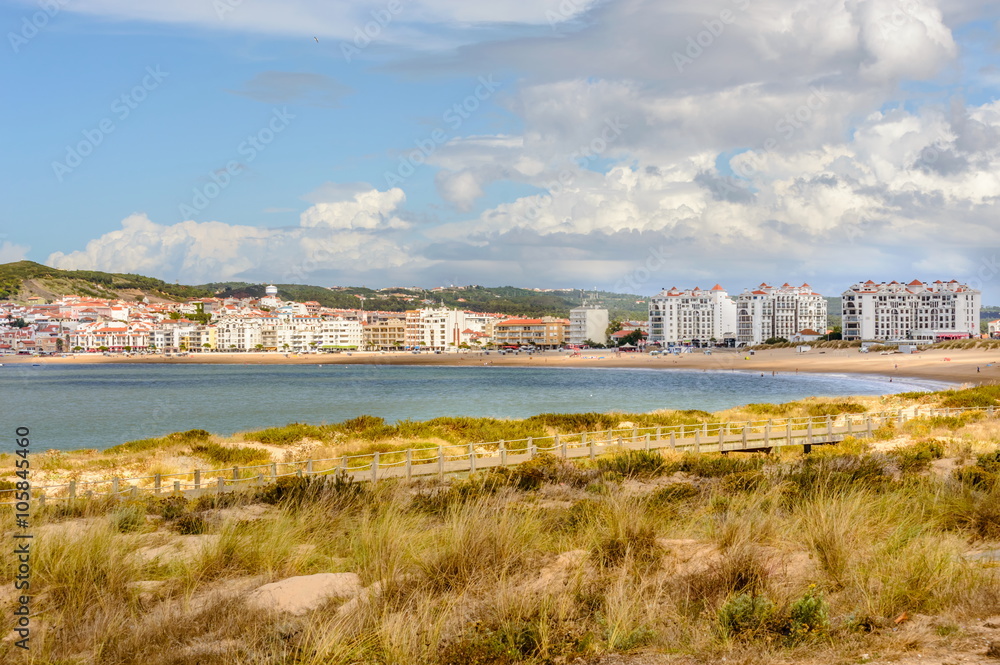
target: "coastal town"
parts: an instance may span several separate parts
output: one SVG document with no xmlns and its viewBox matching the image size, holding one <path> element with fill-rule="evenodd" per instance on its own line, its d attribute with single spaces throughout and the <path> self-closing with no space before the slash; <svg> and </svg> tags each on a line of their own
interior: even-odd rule
<svg viewBox="0 0 1000 665">
<path fill-rule="evenodd" d="M 182 302 L 112 299 L 68 295 L 48 301 L 35 295 L 23 301 L 0 301 L 0 354 L 108 353 L 183 354 L 230 352 L 323 353 L 362 351 L 399 351 L 449 353 L 496 348 L 540 350 L 610 345 L 623 350 L 711 346 L 745 347 L 776 341 L 807 343 L 837 335 L 846 340 L 920 344 L 982 336 L 1000 337 L 1000 320 L 989 321 L 984 332 L 980 326 L 981 292 L 957 281 L 875 283 L 871 280 L 854 284 L 841 294 L 842 324 L 837 331 L 828 325 L 827 299 L 808 284 L 772 286 L 765 282 L 732 296 L 718 283 L 710 289 L 670 287 L 649 298 L 647 320 L 610 322 L 608 310 L 593 302 L 571 309 L 566 318 L 551 316 L 532 318 L 449 308 L 425 299 L 420 307 L 400 312 L 364 308 L 342 309 L 325 307 L 314 301 L 298 302 L 279 297 L 279 288 L 269 284 L 261 298 L 193 298 Z"/>
</svg>

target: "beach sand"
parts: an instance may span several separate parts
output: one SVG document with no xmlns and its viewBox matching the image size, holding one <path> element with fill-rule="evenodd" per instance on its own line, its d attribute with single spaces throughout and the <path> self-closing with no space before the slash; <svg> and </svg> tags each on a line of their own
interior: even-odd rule
<svg viewBox="0 0 1000 665">
<path fill-rule="evenodd" d="M 861 353 L 856 348 L 844 349 L 816 349 L 800 354 L 793 349 L 758 350 L 752 357 L 744 350 L 714 350 L 710 356 L 698 351 L 688 354 L 651 357 L 647 354 L 616 353 L 612 350 L 590 350 L 576 357 L 559 351 L 532 355 L 471 352 L 467 353 L 415 354 L 404 352 L 333 354 L 235 353 L 220 352 L 194 353 L 184 357 L 153 355 L 138 356 L 83 354 L 65 357 L 42 357 L 7 356 L 2 358 L 4 364 L 32 363 L 47 364 L 116 363 L 233 364 L 261 365 L 270 364 L 358 364 L 471 366 L 487 364 L 497 366 L 595 367 L 724 371 L 749 371 L 765 373 L 857 373 L 916 378 L 960 384 L 975 385 L 1000 381 L 1000 350 L 968 349 L 929 350 L 916 354 L 899 354 Z"/>
</svg>

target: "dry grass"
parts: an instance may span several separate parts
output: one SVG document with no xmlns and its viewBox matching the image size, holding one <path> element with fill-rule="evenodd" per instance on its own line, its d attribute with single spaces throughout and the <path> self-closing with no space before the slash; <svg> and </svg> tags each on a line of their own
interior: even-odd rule
<svg viewBox="0 0 1000 665">
<path fill-rule="evenodd" d="M 192 664 L 199 663 L 412 663 L 424 665 L 587 662 L 604 654 L 669 653 L 712 662 L 848 662 L 861 653 L 895 653 L 917 639 L 922 648 L 968 649 L 981 629 L 971 618 L 1000 614 L 1000 570 L 967 555 L 994 548 L 1000 536 L 1000 459 L 995 454 L 996 421 L 978 421 L 934 424 L 929 433 L 944 428 L 943 444 L 920 442 L 892 453 L 874 452 L 862 441 L 765 457 L 665 456 L 661 459 L 624 459 L 598 464 L 543 460 L 519 473 L 488 473 L 447 483 L 382 481 L 378 485 L 287 479 L 281 485 L 213 499 L 123 503 L 79 501 L 72 509 L 49 507 L 39 513 L 34 564 L 34 648 L 29 658 L 7 642 L 0 643 L 0 662 Z M 247 606 L 246 593 L 262 584 L 297 575 L 357 572 L 368 591 L 353 600 L 333 600 L 301 617 Z M 893 621 L 904 614 L 937 617 L 938 627 L 904 639 Z M 939 474 L 929 467 L 939 453 L 953 457 L 964 450 L 960 472 Z M 150 561 L 138 552 L 177 545 L 177 557 Z M 8 556 L 0 560 L 0 585 L 10 586 L 15 572 Z M 204 530 L 202 535 L 181 535 L 183 524 Z M 12 614 L 4 612 L 0 632 L 10 630 Z"/>
</svg>

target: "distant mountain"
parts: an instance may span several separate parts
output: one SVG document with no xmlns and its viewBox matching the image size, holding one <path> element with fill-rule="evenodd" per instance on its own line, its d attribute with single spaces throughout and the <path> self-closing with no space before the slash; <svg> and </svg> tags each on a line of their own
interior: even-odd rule
<svg viewBox="0 0 1000 665">
<path fill-rule="evenodd" d="M 301 302 L 315 301 L 326 307 L 374 309 L 399 312 L 435 304 L 475 311 L 538 317 L 548 315 L 565 317 L 586 298 L 607 308 L 612 319 L 646 319 L 648 310 L 646 297 L 629 294 L 568 290 L 543 292 L 513 287 L 492 287 L 472 286 L 437 289 L 393 288 L 377 290 L 361 287 L 328 287 L 294 284 L 277 284 L 279 298 Z M 145 276 L 84 270 L 65 271 L 28 261 L 0 264 L 0 300 L 26 301 L 28 297 L 37 296 L 50 300 L 66 295 L 129 300 L 148 298 L 152 301 L 177 301 L 201 297 L 263 297 L 265 285 L 242 282 L 220 282 L 193 286 L 173 284 Z"/>
</svg>

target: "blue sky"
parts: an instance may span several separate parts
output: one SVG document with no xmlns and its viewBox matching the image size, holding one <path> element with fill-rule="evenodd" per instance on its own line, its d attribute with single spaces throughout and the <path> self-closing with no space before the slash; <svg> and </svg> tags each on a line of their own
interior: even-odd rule
<svg viewBox="0 0 1000 665">
<path fill-rule="evenodd" d="M 782 2 L 520 1 L 470 5 L 456 0 L 357 2 L 190 0 L 152 5 L 114 0 L 54 0 L 0 4 L 0 22 L 5 27 L 2 179 L 6 190 L 0 201 L 0 261 L 26 258 L 62 267 L 137 272 L 188 283 L 232 280 L 388 285 L 464 283 L 607 288 L 639 292 L 720 282 L 732 293 L 765 281 L 808 282 L 830 295 L 861 279 L 959 279 L 983 288 L 986 301 L 1000 303 L 1000 279 L 992 252 L 1000 246 L 995 209 L 1000 192 L 1000 67 L 997 6 L 984 2 Z M 373 37 L 367 44 L 356 37 L 366 28 Z"/>
</svg>

